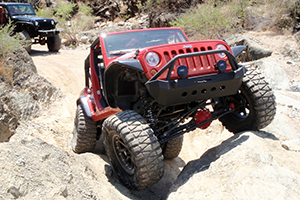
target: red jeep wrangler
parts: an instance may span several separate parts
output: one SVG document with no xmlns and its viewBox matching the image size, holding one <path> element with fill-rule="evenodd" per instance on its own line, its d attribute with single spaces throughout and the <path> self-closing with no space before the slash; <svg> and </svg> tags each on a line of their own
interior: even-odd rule
<svg viewBox="0 0 300 200">
<path fill-rule="evenodd" d="M 156 28 L 104 34 L 97 38 L 91 46 L 90 53 L 85 62 L 85 86 L 77 102 L 77 108 L 74 125 L 72 144 L 73 151 L 77 153 L 93 151 L 97 140 L 102 140 L 111 165 L 121 182 L 130 188 L 140 190 L 150 186 L 160 180 L 164 172 L 164 159 L 171 159 L 177 157 L 181 151 L 183 140 L 183 134 L 197 128 L 206 129 L 213 120 L 219 119 L 229 131 L 236 133 L 247 130 L 258 130 L 270 124 L 275 115 L 275 98 L 271 89 L 259 72 L 253 68 L 247 69 L 237 63 L 235 58 L 246 48 L 243 46 L 231 47 L 225 42 L 220 40 L 190 41 L 180 28 Z"/>
</svg>

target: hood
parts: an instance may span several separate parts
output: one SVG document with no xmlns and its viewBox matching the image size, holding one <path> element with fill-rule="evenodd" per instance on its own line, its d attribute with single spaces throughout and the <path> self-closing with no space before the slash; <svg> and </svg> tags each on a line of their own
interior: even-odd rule
<svg viewBox="0 0 300 200">
<path fill-rule="evenodd" d="M 45 22 L 51 22 L 53 19 L 41 17 L 34 15 L 17 15 L 19 16 L 14 16 L 11 18 L 19 21 L 27 21 L 34 22 L 32 21 Z"/>
</svg>

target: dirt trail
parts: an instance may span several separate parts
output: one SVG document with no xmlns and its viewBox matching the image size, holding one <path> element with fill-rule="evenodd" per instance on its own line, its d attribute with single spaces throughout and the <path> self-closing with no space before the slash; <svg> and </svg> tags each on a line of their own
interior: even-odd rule
<svg viewBox="0 0 300 200">
<path fill-rule="evenodd" d="M 37 124 L 36 125 L 41 127 L 37 136 L 50 143 L 60 147 L 70 152 L 69 144 L 73 126 L 73 119 L 76 107 L 76 100 L 80 92 L 84 86 L 84 76 L 83 63 L 88 54 L 88 50 L 79 49 L 73 50 L 63 50 L 63 49 L 56 53 L 48 52 L 47 46 L 34 45 L 31 54 L 31 56 L 37 68 L 39 74 L 47 79 L 56 87 L 60 88 L 64 96 L 62 99 L 56 102 L 38 118 L 32 121 Z M 49 135 L 49 131 L 53 133 Z"/>
</svg>

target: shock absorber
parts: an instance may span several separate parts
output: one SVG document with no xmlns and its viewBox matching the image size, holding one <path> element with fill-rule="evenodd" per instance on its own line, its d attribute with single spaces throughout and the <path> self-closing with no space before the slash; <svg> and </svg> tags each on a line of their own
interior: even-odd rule
<svg viewBox="0 0 300 200">
<path fill-rule="evenodd" d="M 147 111 L 149 118 L 150 123 L 150 127 L 153 127 L 154 125 L 154 121 L 156 120 L 154 120 L 151 108 L 151 106 Z"/>
</svg>

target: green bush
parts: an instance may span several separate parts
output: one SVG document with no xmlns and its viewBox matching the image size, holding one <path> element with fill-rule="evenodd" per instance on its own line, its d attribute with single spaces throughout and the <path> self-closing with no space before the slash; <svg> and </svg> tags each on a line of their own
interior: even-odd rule
<svg viewBox="0 0 300 200">
<path fill-rule="evenodd" d="M 53 14 L 54 12 L 52 11 L 54 10 L 48 7 L 45 8 L 38 8 L 36 11 L 36 15 L 39 16 L 45 17 L 48 18 L 53 18 L 54 15 Z"/>
<path fill-rule="evenodd" d="M 232 30 L 232 18 L 228 17 L 224 11 L 225 10 L 222 4 L 216 6 L 212 3 L 208 3 L 206 4 L 201 4 L 195 9 L 185 13 L 174 21 L 170 23 L 173 26 L 180 27 L 186 31 L 188 35 L 193 36 L 202 37 L 202 39 L 206 39 L 219 38 L 223 36 L 228 31 Z"/>
</svg>

